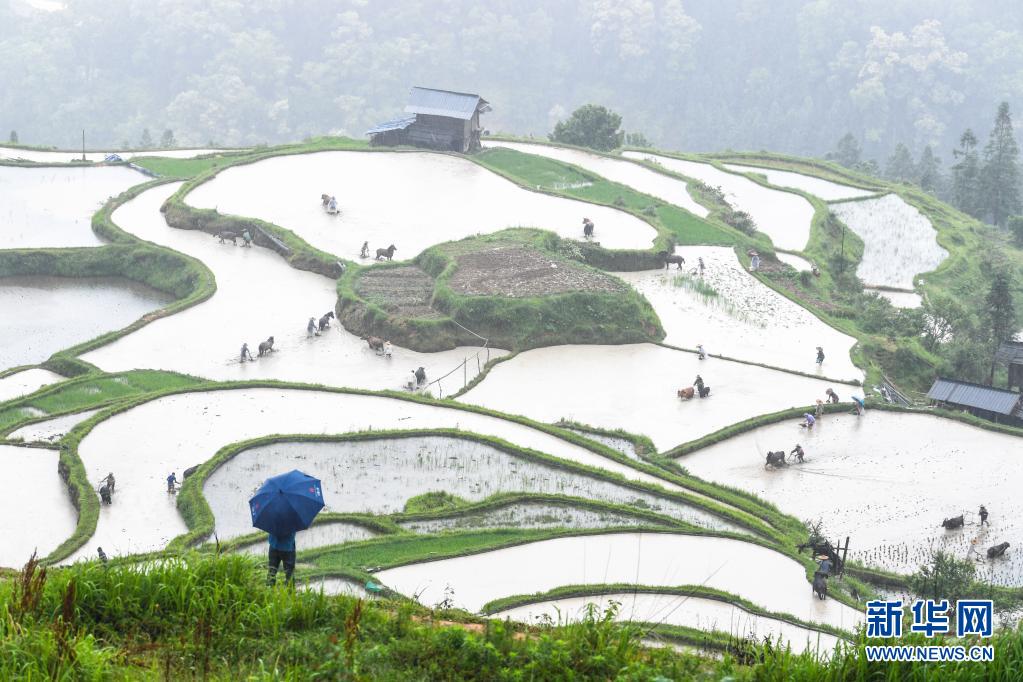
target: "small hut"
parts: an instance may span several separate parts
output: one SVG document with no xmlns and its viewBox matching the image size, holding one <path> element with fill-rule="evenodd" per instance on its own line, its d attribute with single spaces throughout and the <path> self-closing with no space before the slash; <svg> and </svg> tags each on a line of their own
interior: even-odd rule
<svg viewBox="0 0 1023 682">
<path fill-rule="evenodd" d="M 481 150 L 481 137 L 480 114 L 491 110 L 489 103 L 476 94 L 417 87 L 411 89 L 409 102 L 405 108 L 406 115 L 380 124 L 367 131 L 372 145 L 391 146 L 404 144 L 440 150 L 467 153 Z"/>
<path fill-rule="evenodd" d="M 1023 391 L 1023 341 L 1005 341 L 1000 344 L 998 349 L 995 354 L 995 358 L 996 362 L 1007 365 L 1007 388 L 1012 389 L 1014 387 Z"/>
<path fill-rule="evenodd" d="M 1023 426 L 1023 397 L 1020 393 L 968 382 L 959 381 L 938 377 L 932 386 L 927 395 L 937 406 L 963 410 L 981 418 L 998 423 L 1016 426 Z"/>
</svg>

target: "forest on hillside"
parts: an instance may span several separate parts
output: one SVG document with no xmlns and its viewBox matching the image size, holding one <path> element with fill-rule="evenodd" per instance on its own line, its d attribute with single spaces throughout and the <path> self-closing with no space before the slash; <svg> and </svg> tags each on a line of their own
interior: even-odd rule
<svg viewBox="0 0 1023 682">
<path fill-rule="evenodd" d="M 763 149 L 822 156 L 847 132 L 855 135 L 865 156 L 884 162 L 901 142 L 916 156 L 929 144 L 947 165 L 964 129 L 987 130 L 999 101 L 1015 106 L 1023 92 L 1023 14 L 1012 0 L 739 0 L 723 3 L 670 0 L 496 0 L 486 3 L 463 0 L 369 2 L 362 0 L 68 0 L 9 0 L 0 7 L 0 135 L 15 131 L 23 144 L 79 145 L 82 128 L 95 146 L 158 143 L 168 129 L 177 144 L 245 145 L 286 141 L 330 132 L 361 136 L 366 128 L 400 112 L 411 84 L 479 92 L 495 105 L 484 121 L 490 131 L 542 135 L 579 105 L 592 101 L 621 112 L 627 132 L 638 132 L 660 147 L 692 150 Z"/>
</svg>

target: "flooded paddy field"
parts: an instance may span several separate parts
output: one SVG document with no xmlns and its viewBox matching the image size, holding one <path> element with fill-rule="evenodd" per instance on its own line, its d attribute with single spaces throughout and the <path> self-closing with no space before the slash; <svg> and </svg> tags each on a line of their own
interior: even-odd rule
<svg viewBox="0 0 1023 682">
<path fill-rule="evenodd" d="M 582 238 L 582 219 L 587 216 L 595 222 L 601 245 L 613 249 L 650 249 L 656 231 L 644 221 L 620 210 L 526 190 L 469 160 L 448 155 L 420 152 L 324 152 L 280 157 L 223 170 L 216 178 L 197 187 L 185 198 L 188 204 L 202 208 L 216 208 L 222 213 L 259 218 L 291 230 L 316 247 L 344 258 L 356 258 L 364 241 L 368 241 L 371 251 L 395 244 L 397 260 L 409 259 L 435 244 L 512 227 L 535 227 L 550 230 L 568 238 Z M 322 192 L 336 196 L 342 215 L 332 217 L 323 211 L 319 198 Z M 394 190 L 401 187 L 400 200 Z"/>
<path fill-rule="evenodd" d="M 98 409 L 83 411 L 49 419 L 24 426 L 10 433 L 8 438 L 22 440 L 26 442 L 55 442 L 59 440 L 76 426 L 98 412 Z"/>
<path fill-rule="evenodd" d="M 781 252 L 776 252 L 777 259 L 781 262 L 789 265 L 798 271 L 812 271 L 812 265 L 809 261 L 802 257 L 797 255 Z"/>
<path fill-rule="evenodd" d="M 0 567 L 21 568 L 34 552 L 42 559 L 74 533 L 77 519 L 77 513 L 57 469 L 59 454 L 57 450 L 0 445 L 0 467 L 8 484 L 4 493 L 0 498 L 0 516 L 3 520 L 3 540 L 0 544 Z"/>
<path fill-rule="evenodd" d="M 69 168 L 57 167 L 29 168 L 0 166 L 0 249 L 97 246 L 103 243 L 91 228 L 91 216 L 111 197 L 148 179 L 143 174 L 125 167 Z"/>
<path fill-rule="evenodd" d="M 788 421 L 751 431 L 679 458 L 678 462 L 699 478 L 750 491 L 799 519 L 821 519 L 830 537 L 851 536 L 850 558 L 881 569 L 911 574 L 926 562 L 932 550 L 944 550 L 959 558 L 971 558 L 977 562 L 978 577 L 1000 585 L 1023 586 L 1023 555 L 1018 551 L 1023 535 L 1023 503 L 1013 482 L 1023 478 L 1023 461 L 1016 455 L 1023 450 L 1022 439 L 934 416 L 869 410 L 861 419 L 848 415 L 826 416 L 809 432 Z M 765 470 L 764 461 L 767 450 L 791 450 L 798 442 L 805 449 L 807 462 L 776 470 Z M 1012 544 L 1001 559 L 987 560 L 986 548 L 1004 541 Z M 940 522 L 963 514 L 965 527 L 947 532 Z M 990 511 L 989 525 L 981 526 L 977 512 L 982 503 Z"/>
<path fill-rule="evenodd" d="M 4 320 L 5 333 L 0 338 L 0 370 L 11 367 L 42 362 L 55 352 L 88 340 L 107 332 L 123 328 L 143 315 L 170 302 L 173 298 L 161 292 L 128 279 L 103 277 L 70 278 L 45 276 L 0 277 L 0 319 Z"/>
<path fill-rule="evenodd" d="M 864 373 L 851 362 L 850 353 L 856 339 L 827 325 L 807 310 L 760 282 L 743 267 L 732 249 L 724 247 L 688 246 L 676 248 L 675 253 L 687 259 L 683 268 L 622 273 L 618 276 L 633 285 L 653 306 L 666 332 L 665 343 L 691 349 L 702 343 L 708 353 L 809 373 L 816 372 L 816 346 L 824 347 L 826 354 L 824 372 L 831 378 L 861 381 Z M 706 266 L 703 275 L 691 272 L 697 267 L 698 258 L 702 258 Z"/>
<path fill-rule="evenodd" d="M 653 524 L 647 519 L 616 512 L 599 510 L 563 503 L 516 502 L 505 506 L 434 519 L 396 522 L 404 529 L 417 533 L 434 533 L 457 530 L 476 530 L 496 528 L 568 528 L 573 529 L 596 528 L 622 528 Z M 671 514 L 669 510 L 658 509 L 663 513 Z"/>
<path fill-rule="evenodd" d="M 65 150 L 48 150 L 28 149 L 0 146 L 0 160 L 18 160 L 39 163 L 62 163 L 81 162 L 83 155 L 81 151 Z M 88 151 L 84 154 L 85 160 L 96 163 L 102 162 L 111 154 L 116 154 L 129 161 L 137 157 L 192 158 L 203 155 L 235 150 L 205 149 L 139 150 L 131 151 Z"/>
<path fill-rule="evenodd" d="M 735 210 L 746 211 L 756 223 L 758 230 L 768 235 L 776 247 L 798 251 L 806 246 L 814 213 L 813 206 L 804 198 L 796 194 L 767 188 L 745 177 L 719 170 L 710 164 L 685 160 L 644 152 L 625 151 L 622 155 L 627 158 L 653 161 L 668 170 L 699 180 L 712 187 L 719 187 L 725 195 L 725 199 Z"/>
<path fill-rule="evenodd" d="M 367 430 L 457 428 L 495 437 L 544 453 L 616 472 L 635 480 L 658 484 L 670 490 L 678 486 L 533 428 L 496 417 L 379 396 L 354 395 L 292 389 L 259 388 L 187 393 L 163 397 L 135 407 L 98 424 L 82 441 L 78 449 L 90 481 L 98 488 L 99 480 L 113 470 L 118 482 L 113 505 L 102 507 L 95 535 L 70 560 L 95 557 L 95 546 L 103 546 L 109 555 L 157 550 L 187 529 L 177 510 L 174 495 L 165 493 L 164 477 L 210 459 L 224 445 L 258 437 L 282 433 L 333 434 Z"/>
<path fill-rule="evenodd" d="M 863 620 L 863 614 L 832 599 L 821 601 L 813 596 L 802 565 L 777 552 L 760 546 L 732 539 L 664 533 L 615 533 L 544 540 L 482 553 L 390 568 L 376 574 L 382 583 L 429 606 L 445 598 L 445 587 L 450 587 L 455 605 L 475 613 L 497 598 L 548 591 L 558 586 L 620 583 L 659 586 L 702 585 L 736 594 L 771 611 L 787 613 L 809 622 L 825 623 L 851 631 Z"/>
<path fill-rule="evenodd" d="M 326 512 L 388 514 L 402 511 L 407 500 L 428 492 L 443 491 L 474 503 L 496 494 L 517 492 L 566 495 L 620 504 L 630 504 L 710 529 L 742 532 L 741 528 L 714 515 L 679 502 L 592 476 L 584 475 L 510 454 L 485 443 L 441 436 L 338 442 L 280 442 L 245 450 L 216 470 L 205 483 L 204 494 L 216 518 L 216 533 L 223 539 L 250 532 L 251 520 L 247 500 L 267 478 L 296 468 L 321 480 Z"/>
<path fill-rule="evenodd" d="M 374 597 L 362 584 L 346 578 L 329 576 L 329 577 L 314 578 L 302 583 L 301 589 L 313 591 L 320 591 L 327 595 L 346 595 L 356 597 L 363 599 L 369 599 Z"/>
<path fill-rule="evenodd" d="M 636 448 L 631 440 L 623 437 L 619 437 L 563 426 L 559 427 L 563 429 L 575 433 L 588 439 L 602 444 L 632 459 L 639 461 L 643 461 L 636 451 Z"/>
<path fill-rule="evenodd" d="M 898 308 L 919 308 L 922 304 L 922 299 L 921 295 L 913 292 L 892 291 L 881 289 L 873 289 L 865 288 L 865 292 L 875 292 L 882 297 L 888 300 L 894 306 Z"/>
<path fill-rule="evenodd" d="M 246 248 L 222 243 L 207 233 L 168 227 L 159 208 L 179 185 L 171 184 L 150 189 L 114 211 L 114 223 L 136 236 L 200 259 L 215 275 L 218 289 L 210 299 L 171 316 L 156 320 L 129 335 L 83 355 L 83 359 L 111 372 L 142 368 L 163 369 L 219 380 L 274 379 L 330 385 L 382 389 L 400 389 L 409 379 L 413 370 L 422 365 L 432 381 L 471 358 L 465 372 L 457 371 L 432 391 L 446 395 L 463 387 L 465 380 L 471 380 L 488 358 L 503 355 L 505 351 L 494 348 L 476 358 L 479 348 L 461 347 L 436 353 L 420 353 L 395 346 L 391 359 L 376 355 L 362 339 L 344 330 L 335 320 L 320 336 L 309 337 L 306 330 L 308 319 L 333 311 L 337 297 L 335 281 L 311 272 L 294 269 L 275 252 L 259 247 Z M 240 362 L 240 347 L 246 342 L 255 358 L 259 341 L 275 336 L 274 352 L 254 362 Z"/>
<path fill-rule="evenodd" d="M 832 385 L 847 399 L 850 387 L 770 369 L 712 358 L 700 361 L 697 355 L 649 344 L 611 346 L 562 346 L 530 350 L 495 366 L 485 380 L 458 399 L 462 401 L 551 423 L 564 419 L 607 429 L 619 428 L 650 437 L 660 452 L 745 419 L 791 407 L 812 404 Z M 676 396 L 678 389 L 692 385 L 698 374 L 712 390 L 709 398 L 684 401 Z"/>
<path fill-rule="evenodd" d="M 359 524 L 342 521 L 317 522 L 309 528 L 296 533 L 296 545 L 301 551 L 326 546 L 330 546 L 369 539 L 378 536 L 375 532 Z M 267 542 L 265 538 L 255 542 L 241 547 L 234 551 L 242 553 L 264 557 L 267 553 Z M 246 533 L 255 532 L 250 523 L 240 533 Z M 223 539 L 229 537 L 221 533 L 218 525 L 218 536 Z"/>
<path fill-rule="evenodd" d="M 825 201 L 830 201 L 857 198 L 874 195 L 876 191 L 858 188 L 842 184 L 805 174 L 789 171 L 732 163 L 727 163 L 723 166 L 729 169 L 744 173 L 752 173 L 765 176 L 768 183 L 776 186 L 797 189 L 816 196 Z"/>
<path fill-rule="evenodd" d="M 701 217 L 706 217 L 709 213 L 708 209 L 695 201 L 688 192 L 686 182 L 654 171 L 628 160 L 610 158 L 602 155 L 579 150 L 540 144 L 500 141 L 491 141 L 484 144 L 485 148 L 503 147 L 524 153 L 538 155 L 572 164 L 603 177 L 609 181 L 616 182 L 684 209 Z"/>
<path fill-rule="evenodd" d="M 37 368 L 31 368 L 11 374 L 0 379 L 0 402 L 11 400 L 34 392 L 44 386 L 63 381 L 65 377 L 45 369 Z"/>
<path fill-rule="evenodd" d="M 579 622 L 587 617 L 590 605 L 595 605 L 601 614 L 614 602 L 619 605 L 615 620 L 621 622 L 671 625 L 724 633 L 736 639 L 751 639 L 762 640 L 769 637 L 772 642 L 791 646 L 794 653 L 809 651 L 825 654 L 832 652 L 839 640 L 836 636 L 790 623 L 786 621 L 752 613 L 740 607 L 722 600 L 683 595 L 634 592 L 552 599 L 515 607 L 493 613 L 492 618 L 509 619 L 530 624 Z"/>
<path fill-rule="evenodd" d="M 830 209 L 854 232 L 864 241 L 864 252 L 856 274 L 867 285 L 913 289 L 915 275 L 934 270 L 949 255 L 936 241 L 937 233 L 927 218 L 917 209 L 895 194 L 888 194 L 879 198 L 833 204 Z"/>
</svg>

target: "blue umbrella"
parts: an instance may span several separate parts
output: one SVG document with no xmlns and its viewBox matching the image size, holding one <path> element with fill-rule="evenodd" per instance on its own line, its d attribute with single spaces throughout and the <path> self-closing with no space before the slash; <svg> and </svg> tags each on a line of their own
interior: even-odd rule
<svg viewBox="0 0 1023 682">
<path fill-rule="evenodd" d="M 324 506 L 320 481 L 298 470 L 293 471 L 267 479 L 249 502 L 253 526 L 277 536 L 284 536 L 309 527 L 317 514 Z"/>
</svg>

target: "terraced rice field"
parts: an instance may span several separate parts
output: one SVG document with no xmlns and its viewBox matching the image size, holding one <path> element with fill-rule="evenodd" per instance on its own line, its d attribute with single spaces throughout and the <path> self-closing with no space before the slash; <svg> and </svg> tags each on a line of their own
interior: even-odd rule
<svg viewBox="0 0 1023 682">
<path fill-rule="evenodd" d="M 757 224 L 758 230 L 768 235 L 778 248 L 800 251 L 807 245 L 814 208 L 807 200 L 796 194 L 765 187 L 743 176 L 719 170 L 710 164 L 685 160 L 644 152 L 625 151 L 623 157 L 651 161 L 660 165 L 666 169 L 703 182 L 712 187 L 719 187 L 725 195 L 725 199 L 734 209 L 748 213 Z"/>
<path fill-rule="evenodd" d="M 857 275 L 866 285 L 913 289 L 915 276 L 935 269 L 949 254 L 938 244 L 934 228 L 926 217 L 896 194 L 888 194 L 879 198 L 833 204 L 830 209 L 854 232 L 864 240 L 864 255 L 857 269 Z"/>
<path fill-rule="evenodd" d="M 762 283 L 743 268 L 732 248 L 705 247 L 676 247 L 675 253 L 687 259 L 684 268 L 620 273 L 620 277 L 634 286 L 653 306 L 666 332 L 665 343 L 691 349 L 702 343 L 708 353 L 755 362 L 798 372 L 816 373 L 816 346 L 824 347 L 827 356 L 823 370 L 830 378 L 861 381 L 864 373 L 851 362 L 850 352 L 857 340 L 823 323 L 811 313 Z M 703 258 L 706 268 L 701 276 L 698 269 L 698 258 Z"/>
<path fill-rule="evenodd" d="M 861 418 L 846 415 L 825 417 L 809 432 L 789 421 L 757 429 L 685 456 L 678 461 L 696 476 L 751 492 L 800 518 L 821 519 L 832 534 L 853 537 L 850 558 L 889 571 L 914 572 L 935 549 L 976 560 L 979 573 L 997 584 L 1023 586 L 1023 562 L 1011 553 L 993 562 L 982 555 L 989 546 L 1017 537 L 1023 529 L 1022 506 L 1014 486 L 1004 484 L 1023 476 L 1023 464 L 1009 453 L 1019 451 L 1019 438 L 932 416 L 869 411 Z M 763 468 L 766 451 L 791 449 L 799 442 L 806 452 L 807 462 L 775 471 Z M 943 530 L 941 520 L 965 514 L 966 527 L 955 531 Z M 990 525 L 981 527 L 976 512 L 982 503 L 991 511 Z"/>
<path fill-rule="evenodd" d="M 0 466 L 8 483 L 4 495 L 0 496 L 0 518 L 4 519 L 3 541 L 0 545 L 0 567 L 21 567 L 35 551 L 41 559 L 72 535 L 75 528 L 76 514 L 66 487 L 57 472 L 58 450 L 22 447 L 0 444 Z"/>
<path fill-rule="evenodd" d="M 396 258 L 407 259 L 436 244 L 511 227 L 540 227 L 574 239 L 580 235 L 582 217 L 590 217 L 599 227 L 601 245 L 611 249 L 650 248 L 656 234 L 651 225 L 623 211 L 528 191 L 470 161 L 448 155 L 414 152 L 324 152 L 313 154 L 279 157 L 224 170 L 214 179 L 197 187 L 185 199 L 190 205 L 232 214 L 263 219 L 294 231 L 312 245 L 345 258 L 356 258 L 364 241 L 373 249 L 396 245 Z M 322 210 L 319 197 L 324 192 L 337 196 L 342 215 L 330 217 Z M 402 187 L 401 201 L 395 200 L 394 187 Z"/>
<path fill-rule="evenodd" d="M 0 165 L 0 249 L 97 246 L 103 243 L 91 230 L 91 217 L 108 199 L 148 179 L 144 175 L 128 168 L 118 167 L 77 168 L 61 167 L 20 168 Z"/>
</svg>

